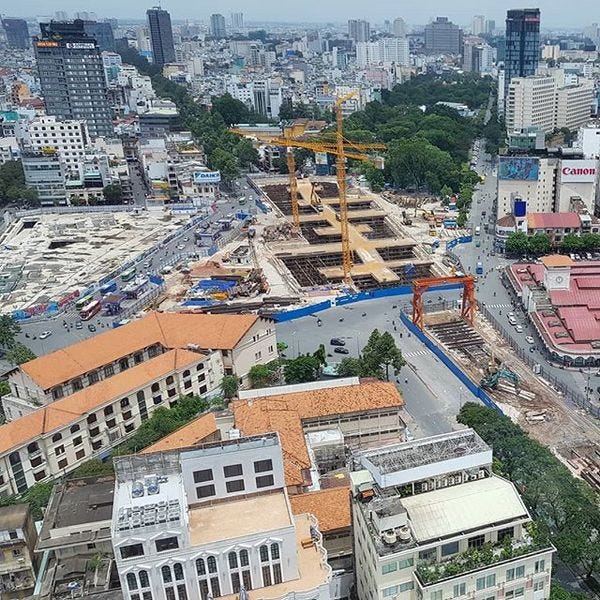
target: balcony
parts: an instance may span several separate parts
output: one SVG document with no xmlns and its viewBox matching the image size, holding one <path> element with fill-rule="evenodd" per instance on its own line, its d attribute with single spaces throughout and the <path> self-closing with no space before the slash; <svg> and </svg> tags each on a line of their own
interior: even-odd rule
<svg viewBox="0 0 600 600">
<path fill-rule="evenodd" d="M 467 573 L 510 562 L 518 558 L 544 552 L 552 552 L 556 549 L 548 542 L 537 541 L 526 534 L 522 540 L 509 540 L 503 544 L 486 544 L 480 548 L 472 548 L 446 561 L 434 564 L 423 562 L 417 565 L 416 573 L 419 584 L 423 588 Z"/>
</svg>

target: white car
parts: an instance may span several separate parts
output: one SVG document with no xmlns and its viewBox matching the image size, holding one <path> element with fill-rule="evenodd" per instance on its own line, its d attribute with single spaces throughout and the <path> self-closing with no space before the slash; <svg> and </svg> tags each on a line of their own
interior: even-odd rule
<svg viewBox="0 0 600 600">
<path fill-rule="evenodd" d="M 39 339 L 43 340 L 51 336 L 53 332 L 49 331 L 44 331 L 39 335 Z"/>
<path fill-rule="evenodd" d="M 523 327 L 521 325 L 517 325 L 516 324 L 515 329 L 517 333 L 522 333 L 523 331 Z"/>
<path fill-rule="evenodd" d="M 531 336 L 527 336 L 525 339 L 527 343 L 531 345 L 535 343 L 533 337 Z"/>
<path fill-rule="evenodd" d="M 510 318 L 515 316 L 514 313 L 515 312 L 510 312 L 508 313 L 507 314 L 507 318 L 511 319 Z"/>
<path fill-rule="evenodd" d="M 179 250 L 183 250 L 185 247 L 186 246 L 182 244 L 178 244 L 180 245 L 177 245 L 177 249 Z"/>
</svg>

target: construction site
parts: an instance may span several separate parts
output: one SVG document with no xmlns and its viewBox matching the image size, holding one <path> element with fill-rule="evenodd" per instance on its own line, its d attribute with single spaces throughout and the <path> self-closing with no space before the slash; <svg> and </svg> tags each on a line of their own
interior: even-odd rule
<svg viewBox="0 0 600 600">
<path fill-rule="evenodd" d="M 337 183 L 330 178 L 319 178 L 315 180 L 301 179 L 297 180 L 297 197 L 299 232 L 294 232 L 292 198 L 288 182 L 274 183 L 272 179 L 257 182 L 280 218 L 280 222 L 263 232 L 263 240 L 302 288 L 338 286 L 345 281 L 342 239 L 341 202 Z M 350 188 L 346 195 L 349 246 L 351 261 L 350 276 L 355 288 L 365 290 L 406 285 L 415 277 L 429 277 L 432 273 L 434 262 L 419 246 L 418 242 L 405 236 L 396 222 L 390 217 L 381 198 L 358 188 Z"/>
<path fill-rule="evenodd" d="M 474 312 L 472 321 L 454 310 L 423 313 L 422 330 L 441 347 L 474 383 L 479 385 L 508 416 L 542 444 L 549 447 L 574 473 L 600 490 L 600 427 L 582 410 L 569 404 L 560 392 L 515 354 L 505 340 L 480 313 Z"/>
</svg>

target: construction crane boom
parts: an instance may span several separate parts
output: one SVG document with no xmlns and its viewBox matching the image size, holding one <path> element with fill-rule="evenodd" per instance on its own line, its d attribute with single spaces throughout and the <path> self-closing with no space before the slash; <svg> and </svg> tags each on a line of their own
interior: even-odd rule
<svg viewBox="0 0 600 600">
<path fill-rule="evenodd" d="M 343 134 L 343 120 L 342 105 L 348 100 L 356 96 L 356 91 L 336 99 L 335 105 L 336 125 L 335 143 L 315 140 L 311 141 L 281 136 L 275 136 L 251 133 L 235 128 L 230 129 L 231 132 L 239 135 L 253 137 L 267 144 L 279 146 L 287 148 L 286 154 L 289 176 L 289 185 L 293 224 L 294 231 L 299 232 L 300 228 L 297 184 L 293 148 L 302 148 L 336 156 L 336 173 L 338 186 L 340 211 L 339 217 L 341 234 L 343 279 L 346 284 L 352 285 L 351 271 L 353 264 L 353 259 L 350 241 L 347 193 L 346 170 L 346 159 L 352 159 L 362 161 L 376 162 L 366 152 L 376 150 L 385 150 L 387 145 L 379 143 L 355 143 L 346 139 Z"/>
</svg>

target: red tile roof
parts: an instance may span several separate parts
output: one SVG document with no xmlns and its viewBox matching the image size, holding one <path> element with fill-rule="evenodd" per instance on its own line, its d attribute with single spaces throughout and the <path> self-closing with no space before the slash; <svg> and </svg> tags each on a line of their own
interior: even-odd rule
<svg viewBox="0 0 600 600">
<path fill-rule="evenodd" d="M 527 224 L 529 229 L 563 228 L 578 228 L 581 226 L 581 222 L 579 214 L 574 212 L 567 212 L 563 213 L 527 213 Z"/>
</svg>

